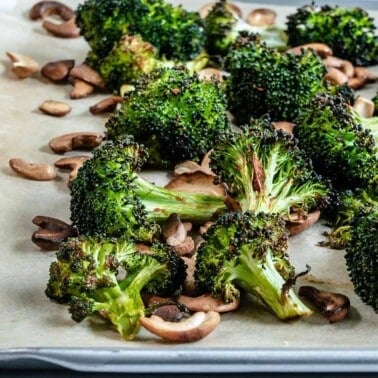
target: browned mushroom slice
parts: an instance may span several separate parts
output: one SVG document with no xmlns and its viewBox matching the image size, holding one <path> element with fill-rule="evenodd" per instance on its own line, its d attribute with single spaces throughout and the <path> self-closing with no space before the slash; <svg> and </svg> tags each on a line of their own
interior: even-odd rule
<svg viewBox="0 0 378 378">
<path fill-rule="evenodd" d="M 142 317 L 140 320 L 141 325 L 150 332 L 168 341 L 181 342 L 191 342 L 196 341 L 205 337 L 213 331 L 220 323 L 220 317 L 219 313 L 214 311 L 205 312 L 197 312 L 188 318 L 179 322 L 171 322 L 163 320 L 162 318 L 156 315 L 152 315 L 151 317 Z"/>
<path fill-rule="evenodd" d="M 344 319 L 348 315 L 350 307 L 350 301 L 348 297 L 343 294 L 324 291 L 318 290 L 317 288 L 310 286 L 301 286 L 298 291 L 298 295 L 305 298 L 315 305 L 322 313 L 324 317 L 332 323 L 337 322 Z"/>
<path fill-rule="evenodd" d="M 229 303 L 226 303 L 219 298 L 215 298 L 209 294 L 202 294 L 202 295 L 195 297 L 185 295 L 181 295 L 177 298 L 177 302 L 184 305 L 189 310 L 194 312 L 203 311 L 215 311 L 220 313 L 234 311 L 239 307 L 240 301 L 235 299 L 235 300 Z"/>
<path fill-rule="evenodd" d="M 290 215 L 290 219 L 286 222 L 286 227 L 289 232 L 290 236 L 296 235 L 302 232 L 310 227 L 318 221 L 320 217 L 321 212 L 319 210 L 315 210 L 315 211 L 309 213 L 305 215 L 303 215 L 296 213 Z"/>
<path fill-rule="evenodd" d="M 276 20 L 277 14 L 274 10 L 266 8 L 257 8 L 252 10 L 249 14 L 247 18 L 247 22 L 252 26 L 265 27 L 273 26 L 275 24 Z"/>
<path fill-rule="evenodd" d="M 184 173 L 178 176 L 173 178 L 166 186 L 168 189 L 186 192 L 193 193 L 210 194 L 208 195 L 224 196 L 226 195 L 225 190 L 223 186 L 219 184 L 213 184 L 214 177 L 201 171 L 196 171 L 192 173 Z"/>
</svg>

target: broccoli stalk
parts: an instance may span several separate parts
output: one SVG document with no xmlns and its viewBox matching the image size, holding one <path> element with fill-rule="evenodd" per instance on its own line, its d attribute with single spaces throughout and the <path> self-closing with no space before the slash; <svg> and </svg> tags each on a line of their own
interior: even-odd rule
<svg viewBox="0 0 378 378">
<path fill-rule="evenodd" d="M 176 192 L 153 184 L 142 178 L 138 172 L 147 159 L 147 151 L 129 137 L 118 141 L 109 141 L 95 150 L 92 157 L 85 161 L 84 165 L 80 168 L 76 178 L 71 185 L 71 218 L 73 226 L 77 229 L 79 234 L 94 235 L 98 234 L 117 237 L 125 235 L 141 241 L 153 240 L 161 230 L 156 223 L 162 223 L 173 213 L 178 213 L 182 220 L 198 223 L 202 223 L 213 218 L 218 214 L 226 210 L 223 197 L 217 196 Z"/>
<path fill-rule="evenodd" d="M 115 140 L 125 134 L 132 135 L 136 141 L 145 145 L 149 152 L 147 166 L 155 168 L 172 168 L 176 164 L 186 160 L 201 161 L 203 157 L 212 147 L 217 135 L 231 128 L 227 113 L 226 99 L 218 82 L 200 80 L 197 74 L 193 74 L 183 67 L 174 67 L 172 68 L 161 68 L 141 77 L 135 84 L 135 90 L 128 93 L 120 109 L 110 117 L 106 124 L 107 138 Z"/>
<path fill-rule="evenodd" d="M 197 253 L 195 275 L 196 284 L 201 290 L 212 293 L 214 297 L 220 297 L 227 303 L 239 298 L 241 290 L 253 295 L 256 299 L 280 319 L 284 320 L 311 315 L 312 311 L 300 300 L 291 287 L 295 281 L 294 270 L 290 263 L 286 253 L 288 235 L 285 227 L 285 223 L 279 215 L 275 214 L 254 213 L 248 212 L 230 212 L 219 217 L 214 225 L 210 227 L 204 236 L 205 242 L 201 244 Z"/>
<path fill-rule="evenodd" d="M 288 44 L 292 46 L 300 45 L 313 42 L 323 42 L 332 48 L 334 55 L 350 61 L 355 65 L 363 66 L 370 65 L 378 64 L 378 37 L 376 34 L 376 27 L 373 18 L 364 10 L 358 7 L 348 8 L 344 8 L 326 5 L 319 7 L 312 4 L 303 6 L 287 17 L 287 23 L 286 32 L 288 36 Z"/>
<path fill-rule="evenodd" d="M 89 316 L 97 314 L 110 321 L 123 338 L 129 340 L 134 339 L 140 328 L 139 320 L 144 314 L 144 304 L 142 298 L 143 293 L 150 293 L 164 295 L 171 294 L 181 286 L 185 275 L 185 264 L 168 246 L 156 242 L 151 247 L 151 254 L 142 254 L 138 252 L 135 245 L 131 241 L 91 237 L 70 238 L 61 244 L 55 261 L 50 265 L 50 275 L 45 294 L 51 299 L 59 303 L 67 304 L 73 320 L 80 322 Z M 127 272 L 125 278 L 119 277 L 123 269 Z"/>
<path fill-rule="evenodd" d="M 241 31 L 259 34 L 261 39 L 270 47 L 281 49 L 286 48 L 287 44 L 286 43 L 287 39 L 284 31 L 279 28 L 274 26 L 266 27 L 259 27 L 248 24 L 229 9 L 227 0 L 219 0 L 214 5 L 205 18 L 204 22 L 205 34 L 205 49 L 210 55 L 222 57 L 226 56 L 231 46 L 237 38 Z"/>
<path fill-rule="evenodd" d="M 225 59 L 225 69 L 229 74 L 226 79 L 225 89 L 229 109 L 238 124 L 248 123 L 251 117 L 257 118 L 269 113 L 273 121 L 292 121 L 298 114 L 301 108 L 305 108 L 315 94 L 324 89 L 323 78 L 326 72 L 325 66 L 318 55 L 312 49 L 306 49 L 299 55 L 283 52 L 270 48 L 261 40 L 259 36 L 242 32 L 231 47 Z"/>
<path fill-rule="evenodd" d="M 299 146 L 313 162 L 315 170 L 320 174 L 330 179 L 335 190 L 354 190 L 358 188 L 378 188 L 377 161 L 377 147 L 374 137 L 369 128 L 362 124 L 368 122 L 377 123 L 377 118 L 369 118 L 361 119 L 341 95 L 332 95 L 325 93 L 320 93 L 313 98 L 308 106 L 301 111 L 295 121 L 294 133 L 299 142 Z"/>
</svg>

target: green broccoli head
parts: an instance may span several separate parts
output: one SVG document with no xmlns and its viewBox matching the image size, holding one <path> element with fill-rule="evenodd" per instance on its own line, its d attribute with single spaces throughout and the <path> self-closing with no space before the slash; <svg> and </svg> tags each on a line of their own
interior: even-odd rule
<svg viewBox="0 0 378 378">
<path fill-rule="evenodd" d="M 135 85 L 135 90 L 127 94 L 120 110 L 112 115 L 106 123 L 106 132 L 109 139 L 116 139 L 125 134 L 132 135 L 139 143 L 144 143 L 149 152 L 148 166 L 158 168 L 171 168 L 176 164 L 185 160 L 200 161 L 203 157 L 212 147 L 215 137 L 231 127 L 227 114 L 225 98 L 219 83 L 215 81 L 203 81 L 195 74 L 191 74 L 185 67 L 174 67 L 156 70 L 140 78 Z"/>
<path fill-rule="evenodd" d="M 378 313 L 378 221 L 378 206 L 377 203 L 373 206 L 368 204 L 362 208 L 360 212 L 355 216 L 351 224 L 351 236 L 346 248 L 345 259 L 350 278 L 354 286 L 355 291 L 359 296 L 363 302 L 370 306 Z"/>
<path fill-rule="evenodd" d="M 327 184 L 313 171 L 311 163 L 297 146 L 295 137 L 280 130 L 274 130 L 269 117 L 263 117 L 259 119 L 251 119 L 250 123 L 243 126 L 242 132 L 228 132 L 218 139 L 210 156 L 210 165 L 219 180 L 227 185 L 228 192 L 237 208 L 243 211 L 251 210 L 255 212 L 276 213 L 286 217 L 294 210 L 303 213 L 325 205 L 328 198 L 328 191 Z"/>
<path fill-rule="evenodd" d="M 146 150 L 129 137 L 118 141 L 110 141 L 95 149 L 92 157 L 86 161 L 79 170 L 76 178 L 71 185 L 71 217 L 72 223 L 80 235 L 86 235 L 127 236 L 135 240 L 144 241 L 154 240 L 160 232 L 160 228 L 157 223 L 164 223 L 172 213 L 178 214 L 182 220 L 200 223 L 210 219 L 226 209 L 223 198 L 215 195 L 192 194 L 181 192 L 176 192 L 153 184 L 142 178 L 138 173 L 142 165 L 147 158 Z"/>
<path fill-rule="evenodd" d="M 150 293 L 161 295 L 171 295 L 180 288 L 185 278 L 185 263 L 169 247 L 160 243 L 153 244 L 148 254 L 139 253 L 134 243 L 124 239 L 109 239 L 93 237 L 78 237 L 69 239 L 61 244 L 60 249 L 57 253 L 57 260 L 51 263 L 49 279 L 45 293 L 49 298 L 60 303 L 67 304 L 73 320 L 79 322 L 92 315 L 97 314 L 109 320 L 124 339 L 132 340 L 137 334 L 140 327 L 139 320 L 144 314 L 143 294 Z"/>
<path fill-rule="evenodd" d="M 223 57 L 226 56 L 231 46 L 235 41 L 241 31 L 259 34 L 261 39 L 270 47 L 279 48 L 285 48 L 287 39 L 284 31 L 274 26 L 268 27 L 258 27 L 250 25 L 230 10 L 228 1 L 224 0 L 218 0 L 214 5 L 205 18 L 204 25 L 206 38 L 205 39 L 205 49 L 210 55 Z"/>
<path fill-rule="evenodd" d="M 288 236 L 284 222 L 281 217 L 276 214 L 255 213 L 248 211 L 244 212 L 230 212 L 219 217 L 214 225 L 210 227 L 204 236 L 205 242 L 200 245 L 196 258 L 196 267 L 194 275 L 196 284 L 201 291 L 207 292 L 228 302 L 239 298 L 240 290 L 252 295 L 280 319 L 287 319 L 310 315 L 311 312 L 301 301 L 294 292 L 290 283 L 295 282 L 294 269 L 290 263 L 286 253 Z"/>
<path fill-rule="evenodd" d="M 330 205 L 327 209 L 327 218 L 332 222 L 332 231 L 326 234 L 328 240 L 324 244 L 336 249 L 344 249 L 350 241 L 352 230 L 352 222 L 356 215 L 360 213 L 363 208 L 369 206 L 371 207 L 378 206 L 378 195 L 368 188 L 364 189 L 359 188 L 353 191 L 349 190 L 342 191 L 340 192 L 336 191 L 333 196 L 333 199 Z"/>
<path fill-rule="evenodd" d="M 256 34 L 241 33 L 234 43 L 225 59 L 225 70 L 230 73 L 226 81 L 226 93 L 229 109 L 236 119 L 238 124 L 246 124 L 251 117 L 257 118 L 269 113 L 273 121 L 292 121 L 298 114 L 301 108 L 305 107 L 313 96 L 323 89 L 323 77 L 326 71 L 325 67 L 319 56 L 312 49 L 307 49 L 298 55 L 282 52 L 268 47 Z"/>
<path fill-rule="evenodd" d="M 378 37 L 376 34 L 374 20 L 366 11 L 358 7 L 350 8 L 344 8 L 326 5 L 319 7 L 312 4 L 299 8 L 292 14 L 288 15 L 286 31 L 289 45 L 295 46 L 313 42 L 321 42 L 325 43 L 331 47 L 335 56 L 349 60 L 354 64 L 360 66 L 373 65 L 378 63 Z"/>
<path fill-rule="evenodd" d="M 93 52 L 89 53 L 86 60 L 87 64 L 94 68 L 100 73 L 107 85 L 107 87 L 115 92 L 119 92 L 123 84 L 134 84 L 142 75 L 147 74 L 158 68 L 180 66 L 185 66 L 189 71 L 194 73 L 205 67 L 208 62 L 208 56 L 204 53 L 199 55 L 193 60 L 182 62 L 167 59 L 159 56 L 156 48 L 150 43 L 143 40 L 140 35 L 126 35 L 117 43 L 107 56 L 102 59 L 97 59 L 93 56 Z"/>
<path fill-rule="evenodd" d="M 326 93 L 320 93 L 313 98 L 308 106 L 303 109 L 295 121 L 294 134 L 298 138 L 300 147 L 312 160 L 316 171 L 322 175 L 329 178 L 336 190 L 340 190 L 373 187 L 378 188 L 377 161 L 377 146 L 374 140 L 374 136 L 368 128 L 363 126 L 364 122 L 350 106 L 343 96 L 339 95 L 334 96 Z"/>
<path fill-rule="evenodd" d="M 159 66 L 161 63 L 158 57 L 157 52 L 154 46 L 148 42 L 143 41 L 140 36 L 136 35 L 131 36 L 126 35 L 119 41 L 106 57 L 94 63 L 94 67 L 97 67 L 98 71 L 104 79 L 110 89 L 118 92 L 123 84 L 131 84 L 143 74 L 149 73 Z"/>
<path fill-rule="evenodd" d="M 76 21 L 82 34 L 89 44 L 95 55 L 101 59 L 107 56 L 114 46 L 123 36 L 139 34 L 147 42 L 151 43 L 157 50 L 159 56 L 164 56 L 168 59 L 173 59 L 183 61 L 190 60 L 199 54 L 202 49 L 204 37 L 203 23 L 197 12 L 188 12 L 180 6 L 174 6 L 163 0 L 111 0 L 104 2 L 100 0 L 88 0 L 79 5 L 76 12 Z"/>
</svg>

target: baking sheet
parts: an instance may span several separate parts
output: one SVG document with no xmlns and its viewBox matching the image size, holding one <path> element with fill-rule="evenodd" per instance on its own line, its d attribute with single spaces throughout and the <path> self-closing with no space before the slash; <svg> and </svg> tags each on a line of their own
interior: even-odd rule
<svg viewBox="0 0 378 378">
<path fill-rule="evenodd" d="M 55 136 L 75 131 L 104 131 L 105 116 L 91 116 L 89 107 L 108 95 L 99 93 L 82 100 L 71 100 L 69 96 L 70 86 L 53 84 L 39 75 L 23 80 L 16 79 L 10 72 L 10 63 L 4 52 L 11 51 L 31 56 L 42 65 L 50 61 L 74 58 L 79 64 L 84 58 L 88 48 L 83 39 L 64 40 L 47 35 L 39 22 L 31 22 L 26 15 L 32 3 L 24 0 L 4 3 L 0 19 L 0 150 L 1 162 L 0 211 L 1 217 L 0 238 L 2 242 L 0 272 L 0 367 L 28 367 L 61 366 L 78 370 L 143 372 L 160 371 L 175 372 L 286 371 L 378 371 L 378 316 L 355 295 L 346 271 L 342 251 L 319 247 L 315 244 L 324 239 L 323 233 L 326 229 L 322 222 L 290 240 L 290 256 L 298 271 L 304 270 L 306 263 L 312 267 L 311 274 L 304 279 L 323 289 L 342 292 L 350 297 L 352 306 L 350 316 L 341 323 L 329 324 L 320 315 L 289 322 L 281 322 L 262 308 L 246 303 L 235 313 L 223 314 L 220 326 L 205 339 L 189 344 L 169 344 L 142 330 L 135 341 L 121 341 L 117 333 L 89 320 L 78 324 L 71 320 L 67 307 L 50 302 L 44 294 L 50 264 L 55 258 L 54 252 L 41 252 L 31 241 L 31 236 L 36 227 L 31 223 L 35 215 L 46 215 L 69 221 L 69 194 L 66 184 L 67 172 L 61 170 L 56 181 L 38 182 L 19 178 L 8 166 L 8 159 L 19 156 L 28 161 L 53 163 L 60 157 L 52 153 L 48 147 L 48 141 Z M 46 99 L 64 101 L 72 105 L 72 112 L 63 118 L 55 118 L 39 113 L 38 106 Z M 294 10 L 292 6 L 273 5 L 279 16 L 278 23 L 283 23 L 285 14 Z M 167 179 L 164 173 L 146 172 L 147 177 L 158 183 Z M 371 98 L 378 88 L 376 83 L 365 88 L 366 97 Z M 187 8 L 198 10 L 203 1 L 192 1 L 184 3 Z M 239 4 L 245 13 L 261 4 Z M 76 6 L 76 1 L 65 1 L 68 5 Z M 370 13 L 378 20 L 377 11 Z"/>
</svg>

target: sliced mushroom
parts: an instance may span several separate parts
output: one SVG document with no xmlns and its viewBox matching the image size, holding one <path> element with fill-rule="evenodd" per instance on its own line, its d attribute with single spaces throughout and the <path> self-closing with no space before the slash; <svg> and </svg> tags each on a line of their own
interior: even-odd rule
<svg viewBox="0 0 378 378">
<path fill-rule="evenodd" d="M 189 310 L 193 312 L 203 311 L 207 312 L 208 311 L 215 311 L 221 313 L 234 311 L 238 308 L 240 304 L 240 300 L 235 300 L 229 303 L 226 303 L 219 298 L 215 298 L 209 294 L 203 294 L 196 297 L 192 297 L 185 295 L 181 295 L 177 298 L 177 302 L 184 305 Z"/>
<path fill-rule="evenodd" d="M 75 18 L 74 17 L 66 21 L 61 23 L 57 23 L 47 20 L 43 21 L 42 26 L 44 29 L 53 35 L 57 37 L 64 38 L 76 38 L 80 36 L 80 30 L 77 26 L 75 22 Z"/>
<path fill-rule="evenodd" d="M 293 133 L 294 123 L 286 121 L 277 121 L 273 122 L 273 127 L 276 129 L 280 129 L 286 132 L 291 134 Z"/>
<path fill-rule="evenodd" d="M 70 98 L 73 99 L 79 99 L 87 97 L 93 93 L 94 91 L 94 86 L 91 84 L 83 80 L 77 78 L 73 78 L 72 80 L 73 84 L 73 87 L 70 93 Z"/>
<path fill-rule="evenodd" d="M 214 80 L 216 81 L 223 82 L 224 80 L 225 72 L 219 69 L 210 67 L 208 67 L 198 71 L 198 75 L 201 80 L 206 80 L 210 81 Z"/>
<path fill-rule="evenodd" d="M 318 210 L 314 211 L 304 215 L 298 213 L 294 213 L 290 214 L 290 218 L 289 219 L 286 223 L 286 227 L 289 232 L 290 236 L 296 235 L 300 233 L 309 228 L 319 220 L 321 212 Z"/>
<path fill-rule="evenodd" d="M 103 79 L 99 73 L 95 70 L 89 66 L 85 64 L 81 64 L 77 66 L 76 66 L 71 70 L 70 75 L 73 78 L 77 78 L 82 80 L 99 88 L 105 88 L 105 83 Z"/>
<path fill-rule="evenodd" d="M 336 68 L 343 72 L 348 78 L 350 78 L 354 76 L 354 72 L 355 70 L 353 65 L 350 61 L 333 56 L 327 56 L 327 57 L 323 59 L 323 64 L 324 63 L 326 67 L 331 67 Z"/>
<path fill-rule="evenodd" d="M 53 116 L 58 117 L 62 117 L 69 113 L 71 111 L 71 107 L 67 104 L 63 102 L 51 100 L 46 100 L 39 106 L 39 110 L 44 113 Z"/>
<path fill-rule="evenodd" d="M 353 105 L 353 108 L 361 117 L 368 118 L 373 116 L 375 111 L 375 105 L 373 101 L 362 96 L 358 96 L 355 101 Z"/>
<path fill-rule="evenodd" d="M 70 71 L 74 66 L 75 62 L 73 59 L 68 59 L 66 60 L 61 60 L 47 63 L 41 68 L 41 72 L 43 76 L 50 80 L 54 82 L 58 82 L 63 81 L 68 79 Z"/>
<path fill-rule="evenodd" d="M 376 82 L 378 79 L 378 74 L 377 74 L 373 71 L 367 68 L 368 67 L 355 66 L 354 69 L 354 77 L 357 78 L 362 78 L 366 84 L 367 83 Z"/>
<path fill-rule="evenodd" d="M 69 169 L 70 171 L 68 181 L 68 187 L 76 177 L 79 169 L 88 158 L 90 157 L 86 156 L 71 156 L 69 157 L 65 157 L 60 159 L 55 162 L 55 166 L 58 168 L 65 169 Z"/>
<path fill-rule="evenodd" d="M 247 23 L 248 23 L 253 26 L 263 27 L 267 27 L 275 25 L 277 14 L 274 10 L 266 8 L 256 8 L 251 11 L 247 17 Z"/>
<path fill-rule="evenodd" d="M 187 267 L 186 270 L 186 277 L 183 286 L 183 293 L 190 296 L 194 296 L 198 295 L 198 290 L 195 284 L 194 274 L 195 268 L 195 261 L 196 257 L 195 254 L 190 257 L 186 256 L 181 257 L 184 261 Z"/>
<path fill-rule="evenodd" d="M 39 181 L 43 181 L 54 180 L 57 174 L 55 167 L 49 164 L 41 163 L 35 164 L 27 162 L 23 159 L 19 158 L 13 158 L 9 160 L 9 166 L 17 173 L 21 176 L 28 179 Z"/>
<path fill-rule="evenodd" d="M 303 50 L 310 49 L 314 50 L 320 57 L 325 58 L 334 54 L 331 48 L 327 45 L 323 43 L 308 43 L 306 44 L 305 44 L 293 47 L 286 51 L 289 53 L 297 55 L 297 54 L 301 54 Z"/>
<path fill-rule="evenodd" d="M 322 313 L 324 317 L 332 323 L 337 322 L 344 319 L 348 315 L 350 307 L 350 301 L 348 297 L 342 294 L 318 290 L 317 288 L 310 286 L 301 286 L 298 291 L 298 295 L 307 299 L 319 309 Z"/>
<path fill-rule="evenodd" d="M 39 71 L 39 64 L 35 60 L 28 56 L 20 54 L 13 52 L 6 52 L 7 55 L 10 59 L 12 63 L 12 71 L 16 77 L 20 79 L 24 79 L 31 76 Z"/>
<path fill-rule="evenodd" d="M 73 10 L 68 6 L 58 1 L 49 1 L 40 1 L 34 4 L 30 10 L 29 15 L 30 19 L 35 20 L 42 19 L 52 15 L 57 15 L 63 20 L 67 21 L 73 18 L 75 14 Z"/>
<path fill-rule="evenodd" d="M 350 80 L 346 74 L 339 69 L 334 67 L 328 67 L 327 69 L 327 73 L 325 74 L 324 79 L 325 81 L 329 81 L 330 83 L 338 85 L 342 85 L 346 84 Z"/>
<path fill-rule="evenodd" d="M 164 320 L 164 321 L 171 322 L 178 322 L 182 320 L 184 316 L 184 314 L 177 303 L 176 304 L 172 303 L 173 304 L 167 303 L 169 304 L 163 304 L 158 306 L 157 308 L 152 311 L 152 315 L 154 315 L 158 316 Z"/>
<path fill-rule="evenodd" d="M 162 233 L 163 237 L 168 245 L 172 246 L 176 246 L 184 242 L 187 236 L 187 231 L 178 214 L 174 213 L 169 216 L 163 228 Z"/>
<path fill-rule="evenodd" d="M 50 140 L 49 146 L 53 152 L 58 153 L 63 153 L 74 150 L 91 150 L 100 145 L 103 139 L 103 135 L 99 133 L 93 132 L 75 132 L 61 135 Z"/>
<path fill-rule="evenodd" d="M 150 332 L 168 341 L 179 342 L 191 342 L 196 341 L 205 337 L 213 331 L 220 323 L 220 316 L 218 312 L 212 311 L 207 312 L 197 312 L 188 318 L 179 322 L 170 322 L 164 321 L 161 317 L 154 315 L 150 317 L 142 317 L 140 320 L 141 325 Z"/>
<path fill-rule="evenodd" d="M 220 184 L 214 184 L 214 179 L 213 175 L 206 174 L 202 171 L 196 171 L 192 173 L 184 173 L 172 178 L 166 186 L 166 188 L 174 190 L 187 192 L 192 193 L 198 193 L 214 195 L 219 196 L 224 196 L 226 195 L 224 186 Z"/>
<path fill-rule="evenodd" d="M 89 111 L 94 115 L 102 113 L 110 112 L 114 112 L 116 109 L 118 104 L 119 104 L 123 102 L 123 98 L 120 96 L 116 96 L 114 95 L 104 99 L 93 105 L 89 108 Z"/>
<path fill-rule="evenodd" d="M 33 217 L 32 223 L 36 225 L 40 228 L 34 232 L 32 236 L 32 241 L 42 249 L 42 250 L 47 251 L 58 250 L 60 243 L 69 237 L 77 235 L 73 227 L 67 223 L 63 221 L 56 218 L 45 216 L 39 216 Z"/>
</svg>

